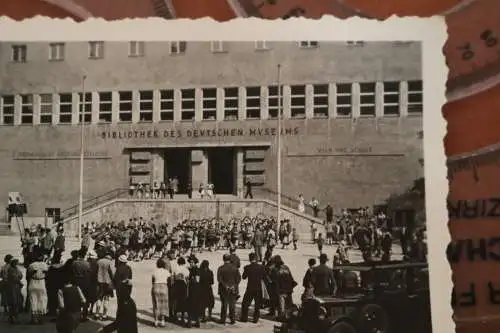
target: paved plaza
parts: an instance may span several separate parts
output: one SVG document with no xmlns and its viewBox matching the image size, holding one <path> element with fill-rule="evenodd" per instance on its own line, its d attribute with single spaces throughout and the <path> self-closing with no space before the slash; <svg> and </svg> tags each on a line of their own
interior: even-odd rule
<svg viewBox="0 0 500 333">
<path fill-rule="evenodd" d="M 178 331 L 187 329 L 168 323 L 166 328 L 153 328 L 152 313 L 152 306 L 150 293 L 151 285 L 151 276 L 155 266 L 154 259 L 141 262 L 130 262 L 133 272 L 133 296 L 137 304 L 139 321 L 139 332 L 146 333 L 168 330 Z M 276 249 L 273 253 L 281 255 L 286 265 L 290 267 L 293 277 L 298 283 L 293 295 L 295 304 L 299 302 L 303 289 L 301 285 L 303 276 L 306 270 L 308 258 L 318 257 L 317 247 L 310 243 L 301 243 L 297 251 L 290 249 Z M 192 328 L 188 330 L 211 332 L 237 332 L 246 333 L 256 329 L 260 332 L 271 333 L 275 322 L 265 316 L 258 324 L 237 322 L 233 325 L 224 326 L 213 322 L 203 323 L 201 328 Z M 0 324 L 0 332 L 19 333 L 51 333 L 55 332 L 55 324 L 46 324 L 42 326 L 19 325 L 13 326 L 7 324 L 4 317 Z M 2 258 L 9 253 L 21 258 L 20 241 L 18 237 L 0 237 L 0 256 Z M 222 256 L 225 251 L 206 252 L 196 254 L 200 261 L 206 259 L 210 262 L 210 267 L 215 273 L 222 261 Z M 80 326 L 76 333 L 96 332 L 102 324 L 90 321 Z M 237 252 L 242 262 L 242 266 L 248 264 L 248 254 L 251 250 L 238 250 Z M 220 311 L 220 302 L 216 293 L 217 289 L 215 285 L 213 289 L 216 297 L 216 303 L 213 315 L 218 320 Z M 352 262 L 361 261 L 361 254 L 356 250 L 349 250 L 349 257 Z M 73 240 L 67 240 L 67 248 L 66 255 L 73 249 L 78 248 L 78 243 Z M 393 256 L 395 260 L 401 258 L 401 249 L 396 244 L 393 249 Z M 330 259 L 335 252 L 336 246 L 325 246 L 324 250 L 328 255 Z M 116 299 L 112 299 L 109 315 L 114 316 L 116 312 Z M 246 287 L 246 283 L 244 279 L 240 285 L 240 291 L 242 296 Z M 237 313 L 239 312 L 240 302 L 238 302 Z M 23 322 L 27 322 L 29 318 L 24 318 Z"/>
</svg>

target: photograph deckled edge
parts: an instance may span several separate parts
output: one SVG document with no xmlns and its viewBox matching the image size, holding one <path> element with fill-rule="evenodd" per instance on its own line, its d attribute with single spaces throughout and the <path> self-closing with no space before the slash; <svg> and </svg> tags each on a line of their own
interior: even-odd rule
<svg viewBox="0 0 500 333">
<path fill-rule="evenodd" d="M 101 40 L 109 41 L 136 40 L 150 41 L 169 40 L 234 40 L 241 41 L 272 40 L 279 41 L 314 40 L 323 41 L 368 40 L 374 41 L 401 40 L 421 40 L 423 45 L 424 119 L 424 138 L 425 182 L 427 190 L 426 207 L 428 238 L 433 332 L 454 332 L 450 299 L 452 286 L 450 269 L 444 253 L 450 238 L 447 228 L 446 200 L 448 189 L 446 166 L 443 144 L 446 127 L 441 111 L 442 106 L 445 102 L 445 83 L 448 72 L 442 50 L 447 38 L 446 26 L 443 17 L 425 18 L 401 18 L 393 17 L 382 22 L 353 18 L 344 20 L 328 17 L 318 20 L 292 19 L 285 21 L 267 21 L 255 19 L 237 19 L 224 23 L 218 23 L 210 19 L 166 21 L 159 19 L 126 20 L 119 22 L 108 22 L 97 19 L 78 24 L 69 20 L 54 20 L 40 17 L 19 22 L 4 17 L 0 19 L 0 41 L 46 41 L 51 40 L 78 41 Z"/>
</svg>

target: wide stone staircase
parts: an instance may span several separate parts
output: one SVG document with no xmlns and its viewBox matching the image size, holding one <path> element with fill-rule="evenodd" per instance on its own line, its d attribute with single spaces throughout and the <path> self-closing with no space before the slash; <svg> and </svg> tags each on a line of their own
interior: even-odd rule
<svg viewBox="0 0 500 333">
<path fill-rule="evenodd" d="M 145 199 L 130 196 L 127 189 L 117 189 L 83 202 L 83 224 L 93 222 L 99 223 L 106 222 L 128 222 L 131 217 L 142 217 L 147 220 L 151 219 L 161 223 L 168 222 L 171 226 L 185 219 L 211 219 L 215 218 L 225 220 L 249 218 L 260 216 L 277 216 L 276 193 L 269 190 L 260 190 L 254 194 L 254 199 L 245 199 L 232 195 L 219 195 L 214 199 L 189 198 L 185 195 L 176 195 L 174 199 Z M 281 219 L 289 219 L 301 237 L 309 237 L 311 224 L 315 224 L 321 229 L 323 224 L 321 219 L 313 217 L 312 210 L 302 213 L 291 207 L 297 207 L 292 198 L 282 196 Z M 61 217 L 65 224 L 65 229 L 68 236 L 76 236 L 78 232 L 78 206 L 76 205 L 61 212 Z"/>
</svg>

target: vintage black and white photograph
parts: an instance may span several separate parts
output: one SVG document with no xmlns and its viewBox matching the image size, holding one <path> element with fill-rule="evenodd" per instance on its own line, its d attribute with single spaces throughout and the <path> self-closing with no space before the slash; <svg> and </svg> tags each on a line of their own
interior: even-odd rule
<svg viewBox="0 0 500 333">
<path fill-rule="evenodd" d="M 424 109 L 423 42 L 416 40 L 273 41 L 261 40 L 72 41 L 0 41 L 0 188 L 5 199 L 5 214 L 0 220 L 1 289 L 0 332 L 116 332 L 123 333 L 202 330 L 207 332 L 330 333 L 432 333 L 427 234 L 423 114 L 434 110 Z"/>
</svg>

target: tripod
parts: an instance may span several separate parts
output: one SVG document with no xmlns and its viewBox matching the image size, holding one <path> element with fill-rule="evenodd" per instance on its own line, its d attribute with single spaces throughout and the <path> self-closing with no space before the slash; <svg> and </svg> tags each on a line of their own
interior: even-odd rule
<svg viewBox="0 0 500 333">
<path fill-rule="evenodd" d="M 20 232 L 21 239 L 25 238 L 26 234 L 25 233 L 25 225 L 23 217 L 23 216 L 22 212 L 21 214 L 17 212 L 14 215 L 17 224 Z"/>
</svg>

